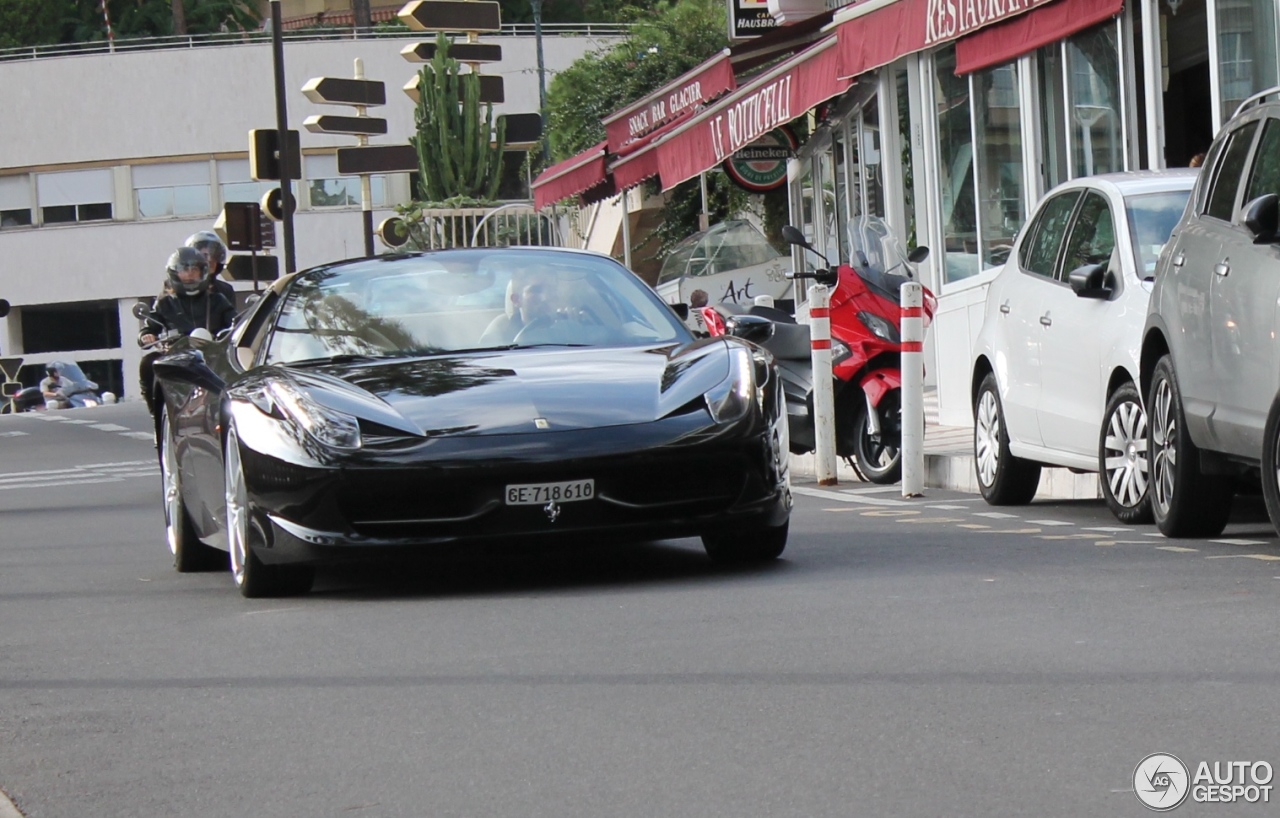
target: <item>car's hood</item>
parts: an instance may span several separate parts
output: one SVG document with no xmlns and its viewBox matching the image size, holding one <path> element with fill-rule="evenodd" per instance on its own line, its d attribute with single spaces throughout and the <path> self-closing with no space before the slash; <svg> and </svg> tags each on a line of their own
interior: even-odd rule
<svg viewBox="0 0 1280 818">
<path fill-rule="evenodd" d="M 282 368 L 277 376 L 289 377 L 321 403 L 394 430 L 421 435 L 532 433 L 536 431 L 596 428 L 657 420 L 695 401 L 730 375 L 728 346 L 742 341 L 714 339 L 683 345 L 635 348 L 519 350 L 451 355 L 387 362 Z"/>
</svg>

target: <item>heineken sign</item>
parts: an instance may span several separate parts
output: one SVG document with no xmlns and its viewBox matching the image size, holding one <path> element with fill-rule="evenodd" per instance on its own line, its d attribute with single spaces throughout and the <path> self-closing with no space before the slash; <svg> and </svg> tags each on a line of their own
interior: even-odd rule
<svg viewBox="0 0 1280 818">
<path fill-rule="evenodd" d="M 731 179 L 742 188 L 754 192 L 766 192 L 784 185 L 787 177 L 787 160 L 793 156 L 798 143 L 790 128 L 783 126 L 770 131 L 752 143 L 737 150 L 723 164 L 724 169 Z"/>
</svg>

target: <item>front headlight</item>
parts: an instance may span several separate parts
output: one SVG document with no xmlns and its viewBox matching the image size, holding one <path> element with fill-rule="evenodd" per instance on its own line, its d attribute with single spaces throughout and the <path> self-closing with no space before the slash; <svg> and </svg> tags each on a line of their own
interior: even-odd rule
<svg viewBox="0 0 1280 818">
<path fill-rule="evenodd" d="M 900 342 L 900 335 L 898 329 L 889 321 L 883 317 L 866 311 L 862 311 L 857 314 L 858 319 L 875 335 L 884 341 L 895 344 Z"/>
<path fill-rule="evenodd" d="M 272 381 L 249 398 L 259 410 L 271 416 L 287 417 L 295 421 L 309 435 L 322 444 L 337 449 L 353 450 L 361 448 L 362 442 L 358 421 L 354 416 L 320 405 L 302 390 L 285 381 Z"/>
<path fill-rule="evenodd" d="M 837 364 L 850 356 L 851 353 L 849 347 L 843 342 L 833 338 L 831 341 L 831 360 L 833 365 Z"/>
<path fill-rule="evenodd" d="M 739 419 L 745 415 L 749 407 L 753 388 L 752 375 L 752 360 L 749 352 L 745 348 L 736 347 L 729 350 L 730 358 L 730 369 L 728 377 L 714 388 L 705 393 L 704 397 L 713 420 L 718 423 L 729 423 Z"/>
</svg>

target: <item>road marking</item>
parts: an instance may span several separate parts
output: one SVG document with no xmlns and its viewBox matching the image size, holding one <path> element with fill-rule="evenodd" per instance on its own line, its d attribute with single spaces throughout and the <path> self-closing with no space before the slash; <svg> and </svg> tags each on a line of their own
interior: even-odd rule
<svg viewBox="0 0 1280 818">
<path fill-rule="evenodd" d="M 1149 545 L 1149 541 L 1137 541 L 1115 540 L 1099 540 L 1094 543 L 1095 545 L 1102 546 L 1108 546 L 1130 544 L 1145 545 Z"/>
<path fill-rule="evenodd" d="M 1157 538 L 1164 538 L 1163 534 L 1159 532 L 1144 532 L 1142 536 Z"/>
<path fill-rule="evenodd" d="M 936 505 L 929 505 L 928 508 L 942 510 L 965 510 L 966 506 L 952 505 L 934 504 Z"/>
<path fill-rule="evenodd" d="M 1087 540 L 1106 539 L 1106 536 L 1101 534 L 1087 533 L 1079 533 L 1056 535 L 1042 535 L 1039 539 L 1052 540 Z"/>
<path fill-rule="evenodd" d="M 1086 527 L 1082 530 L 1089 531 L 1114 532 L 1124 532 L 1130 530 L 1129 528 L 1121 527 Z"/>
<path fill-rule="evenodd" d="M 982 512 L 978 513 L 974 513 L 974 516 L 996 519 L 1017 519 L 1017 515 L 1015 515 L 999 512 Z"/>
<path fill-rule="evenodd" d="M 1208 541 L 1217 544 L 1236 545 L 1240 546 L 1251 545 L 1266 545 L 1268 542 L 1262 541 L 1239 539 L 1215 539 Z"/>
<path fill-rule="evenodd" d="M 119 432 L 120 436 L 149 441 L 154 443 L 155 439 L 154 433 L 150 432 L 140 432 L 130 431 L 128 432 Z"/>
<path fill-rule="evenodd" d="M 109 423 L 98 423 L 90 426 L 90 428 L 103 431 L 118 432 L 130 431 L 127 427 Z"/>
<path fill-rule="evenodd" d="M 88 485 L 110 482 L 120 482 L 128 478 L 151 478 L 159 473 L 158 464 L 152 460 L 80 465 L 67 469 L 34 471 L 11 473 L 0 473 L 0 490 L 47 488 L 74 485 Z"/>
<path fill-rule="evenodd" d="M 0 437 L 9 437 L 26 436 L 29 434 L 23 431 L 15 430 L 16 431 L 11 431 L 0 433 Z"/>
<path fill-rule="evenodd" d="M 1071 526 L 1075 523 L 1051 520 L 1029 520 L 1026 522 L 1033 524 L 1051 527 L 1058 526 Z"/>
<path fill-rule="evenodd" d="M 1231 555 L 1222 555 L 1206 556 L 1205 559 L 1238 559 L 1242 558 L 1249 559 L 1253 559 L 1265 561 L 1280 561 L 1280 556 L 1268 554 L 1235 554 Z"/>
<path fill-rule="evenodd" d="M 1175 546 L 1157 546 L 1155 550 L 1163 550 L 1178 553 L 1193 553 L 1198 552 L 1198 549 Z"/>
<path fill-rule="evenodd" d="M 966 524 L 962 523 L 957 526 L 958 527 L 966 529 L 979 530 L 989 530 L 990 526 L 978 524 Z"/>
<path fill-rule="evenodd" d="M 69 419 L 64 421 L 64 424 L 71 425 L 84 425 L 93 424 L 97 421 L 90 419 Z"/>
<path fill-rule="evenodd" d="M 802 486 L 792 486 L 793 493 L 834 501 L 867 505 L 884 506 L 903 506 L 911 504 L 905 501 L 871 497 L 854 496 L 838 491 L 814 489 Z"/>
<path fill-rule="evenodd" d="M 901 519 L 896 522 L 903 523 L 923 524 L 927 523 L 940 524 L 947 523 L 958 522 L 963 518 L 933 518 L 923 517 L 925 518 Z"/>
<path fill-rule="evenodd" d="M 900 488 L 896 486 L 884 486 L 858 489 L 841 489 L 840 493 L 851 495 L 863 495 L 883 493 L 896 492 L 900 491 Z"/>
<path fill-rule="evenodd" d="M 866 510 L 861 512 L 859 516 L 880 517 L 894 517 L 913 516 L 921 513 L 915 510 L 893 509 L 876 509 L 874 510 Z"/>
<path fill-rule="evenodd" d="M 1040 528 L 1027 528 L 1025 529 L 1003 530 L 996 529 L 991 531 L 990 533 L 997 534 L 1038 534 L 1043 530 Z"/>
</svg>

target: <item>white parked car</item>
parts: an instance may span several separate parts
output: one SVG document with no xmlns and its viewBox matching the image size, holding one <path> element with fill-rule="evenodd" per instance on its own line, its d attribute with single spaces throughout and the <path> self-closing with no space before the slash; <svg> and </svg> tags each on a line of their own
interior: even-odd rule
<svg viewBox="0 0 1280 818">
<path fill-rule="evenodd" d="M 749 306 L 757 296 L 769 296 L 776 300 L 792 297 L 792 283 L 785 275 L 791 268 L 791 258 L 774 248 L 759 229 L 746 220 L 728 220 L 688 237 L 673 247 L 665 260 L 657 281 L 657 294 L 669 303 L 689 303 L 693 292 L 700 289 L 706 293 L 710 304 L 727 302 Z"/>
<path fill-rule="evenodd" d="M 972 391 L 975 423 L 974 446 L 976 476 L 984 498 L 992 505 L 1026 504 L 1035 496 L 1042 465 L 1100 473 L 1102 493 L 1113 514 L 1125 524 L 1149 521 L 1146 418 L 1138 388 L 1140 344 L 1157 258 L 1182 214 L 1197 174 L 1193 169 L 1156 172 L 1120 173 L 1077 179 L 1057 187 L 1044 197 L 1018 236 L 1008 259 L 989 287 L 983 324 L 975 346 Z"/>
</svg>

